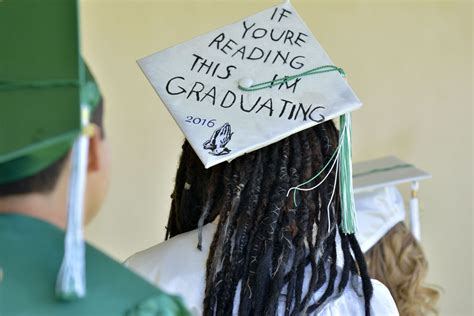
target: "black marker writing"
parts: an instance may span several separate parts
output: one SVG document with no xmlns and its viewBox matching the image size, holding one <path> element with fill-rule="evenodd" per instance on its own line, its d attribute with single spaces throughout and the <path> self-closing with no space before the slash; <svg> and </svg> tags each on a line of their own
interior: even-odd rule
<svg viewBox="0 0 474 316">
<path fill-rule="evenodd" d="M 285 87 L 288 90 L 292 88 L 293 88 L 291 92 L 294 93 L 295 93 L 298 83 L 300 82 L 302 78 L 297 78 L 289 81 L 285 81 L 279 84 L 278 86 L 278 90 L 280 90 Z M 275 74 L 272 79 L 272 83 L 279 78 L 281 78 L 279 75 Z M 273 84 L 272 85 L 273 87 Z"/>
<path fill-rule="evenodd" d="M 238 58 L 242 60 L 260 61 L 264 63 L 268 63 L 280 65 L 288 65 L 293 69 L 301 69 L 305 65 L 303 61 L 305 57 L 301 55 L 295 55 L 289 51 L 277 50 L 269 50 L 267 51 L 258 46 L 249 46 L 245 45 L 239 46 L 234 40 L 227 38 L 224 33 L 219 33 L 210 43 L 208 47 L 217 49 L 219 51 L 232 58 Z M 290 35 L 289 39 L 293 38 L 294 33 L 290 31 Z M 290 41 L 293 46 L 296 42 Z M 197 63 L 196 59 L 193 63 Z M 223 77 L 228 78 L 228 75 Z"/>
<path fill-rule="evenodd" d="M 196 54 L 192 54 L 194 61 L 190 69 L 191 71 L 195 71 L 199 73 L 203 70 L 203 73 L 212 75 L 210 77 L 216 77 L 220 79 L 226 79 L 230 77 L 232 73 L 232 70 L 237 69 L 237 67 L 233 65 L 224 66 L 217 62 L 211 61 Z"/>
<path fill-rule="evenodd" d="M 285 17 L 286 18 L 290 16 L 287 14 L 292 14 L 292 12 L 283 8 L 284 9 L 281 9 L 278 21 L 278 22 L 282 21 L 280 20 Z M 270 19 L 273 20 L 276 14 L 279 10 L 278 6 L 273 12 L 273 13 Z"/>
<path fill-rule="evenodd" d="M 295 33 L 292 29 L 268 29 L 264 27 L 258 27 L 255 22 L 251 25 L 244 21 L 242 22 L 243 28 L 242 39 L 255 39 L 255 40 L 267 38 L 271 39 L 274 42 L 281 42 L 285 45 L 291 46 L 296 45 L 300 47 L 302 43 L 306 43 L 305 38 L 309 36 L 302 32 Z M 217 45 L 217 49 L 221 49 L 218 45 L 225 40 L 225 34 L 221 32 L 209 45 L 210 48 L 215 42 Z M 236 42 L 232 40 L 232 42 Z"/>
<path fill-rule="evenodd" d="M 257 94 L 253 97 L 246 97 L 241 93 L 237 93 L 230 90 L 223 92 L 219 92 L 216 86 L 207 86 L 203 83 L 198 81 L 191 83 L 187 82 L 184 77 L 177 76 L 170 79 L 166 85 L 166 92 L 170 95 L 174 96 L 183 95 L 187 100 L 191 100 L 212 106 L 218 106 L 225 109 L 235 107 L 246 113 L 252 113 L 272 117 L 276 113 L 278 118 L 289 120 L 311 121 L 319 123 L 325 121 L 325 107 L 311 104 L 304 104 L 300 102 L 294 102 L 290 100 L 282 99 L 276 101 L 272 98 L 263 98 Z"/>
</svg>

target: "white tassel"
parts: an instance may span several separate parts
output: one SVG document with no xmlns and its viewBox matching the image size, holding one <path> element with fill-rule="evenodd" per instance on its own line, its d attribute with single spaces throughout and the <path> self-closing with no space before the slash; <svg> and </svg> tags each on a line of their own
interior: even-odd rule
<svg viewBox="0 0 474 316">
<path fill-rule="evenodd" d="M 84 201 L 88 160 L 88 152 L 89 140 L 88 135 L 81 134 L 75 142 L 72 151 L 72 166 L 69 189 L 67 229 L 65 237 L 65 245 L 63 261 L 58 276 L 56 287 L 56 293 L 59 298 L 66 300 L 71 300 L 84 297 L 86 293 L 85 262 L 85 246 L 83 232 L 83 219 Z M 87 106 L 82 106 L 82 126 L 87 126 L 89 123 L 89 110 Z"/>
<path fill-rule="evenodd" d="M 418 192 L 419 187 L 419 183 L 416 181 L 411 184 L 411 188 L 410 211 L 410 221 L 411 231 L 415 238 L 419 241 L 421 240 L 421 231 L 419 213 L 419 202 L 417 194 Z"/>
</svg>

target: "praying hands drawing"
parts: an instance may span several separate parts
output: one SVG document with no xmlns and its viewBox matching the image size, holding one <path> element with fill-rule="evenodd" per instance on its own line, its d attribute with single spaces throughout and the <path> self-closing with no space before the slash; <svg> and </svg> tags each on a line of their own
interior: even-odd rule
<svg viewBox="0 0 474 316">
<path fill-rule="evenodd" d="M 203 148 L 209 150 L 210 150 L 210 154 L 217 156 L 225 155 L 231 152 L 226 146 L 230 141 L 233 134 L 231 131 L 231 127 L 229 123 L 225 123 L 224 125 L 214 131 L 210 139 L 203 143 Z"/>
</svg>

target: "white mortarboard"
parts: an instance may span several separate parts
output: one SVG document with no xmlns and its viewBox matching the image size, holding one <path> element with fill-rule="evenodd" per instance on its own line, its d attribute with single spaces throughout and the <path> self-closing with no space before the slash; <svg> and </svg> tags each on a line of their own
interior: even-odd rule
<svg viewBox="0 0 474 316">
<path fill-rule="evenodd" d="M 290 3 L 285 3 L 258 13 L 241 21 L 197 37 L 189 41 L 155 53 L 138 61 L 139 65 L 181 129 L 206 168 L 235 158 L 278 141 L 292 134 L 360 107 L 361 103 L 338 71 L 332 71 L 305 76 L 267 88 L 254 91 L 242 91 L 239 87 L 270 81 L 276 78 L 298 75 L 321 66 L 334 65 Z M 329 70 L 339 70 L 335 68 L 322 68 Z"/>
<path fill-rule="evenodd" d="M 389 156 L 382 158 L 358 163 L 354 164 L 353 175 L 354 181 L 355 203 L 359 229 L 357 233 L 357 238 L 363 252 L 367 251 L 393 228 L 396 224 L 405 220 L 405 211 L 404 202 L 402 196 L 395 186 L 404 183 L 412 183 L 412 194 L 410 202 L 410 220 L 411 230 L 414 236 L 419 240 L 420 238 L 420 231 L 418 201 L 416 193 L 418 189 L 418 181 L 430 178 L 430 174 L 393 156 Z"/>
<path fill-rule="evenodd" d="M 206 168 L 235 158 L 271 144 L 300 131 L 337 117 L 341 116 L 341 135 L 338 149 L 331 159 L 340 173 L 340 194 L 343 215 L 341 225 L 344 233 L 353 233 L 357 228 L 352 190 L 351 143 L 351 125 L 350 112 L 360 107 L 361 103 L 347 83 L 342 69 L 334 65 L 288 0 L 282 4 L 263 11 L 240 21 L 138 60 L 139 65 L 194 149 Z"/>
<path fill-rule="evenodd" d="M 237 22 L 138 60 L 139 65 L 155 90 L 181 129 L 206 168 L 235 158 L 271 144 L 300 131 L 337 117 L 341 117 L 341 138 L 337 153 L 332 159 L 336 160 L 340 176 L 341 199 L 343 214 L 342 226 L 345 234 L 356 231 L 352 189 L 350 137 L 350 112 L 360 107 L 361 103 L 347 83 L 342 69 L 335 66 L 292 6 L 288 1 Z"/>
<path fill-rule="evenodd" d="M 376 188 L 398 185 L 403 183 L 418 182 L 418 181 L 431 178 L 431 174 L 427 172 L 417 168 L 413 165 L 403 161 L 393 156 L 387 156 L 382 158 L 355 163 L 353 167 L 354 191 L 355 193 Z"/>
</svg>

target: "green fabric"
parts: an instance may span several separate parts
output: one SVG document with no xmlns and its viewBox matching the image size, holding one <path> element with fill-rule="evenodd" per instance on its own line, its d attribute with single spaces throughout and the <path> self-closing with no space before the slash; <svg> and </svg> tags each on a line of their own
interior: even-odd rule
<svg viewBox="0 0 474 316">
<path fill-rule="evenodd" d="M 72 145 L 75 134 L 73 134 L 63 141 L 48 147 L 41 148 L 19 158 L 0 164 L 0 184 L 7 183 L 33 175 L 48 167 L 52 163 L 56 161 L 68 152 Z"/>
<path fill-rule="evenodd" d="M 172 297 L 165 295 L 159 295 L 151 298 L 137 304 L 131 309 L 126 312 L 126 316 L 150 316 L 159 315 L 163 316 L 184 315 L 189 315 L 183 304 L 180 299 L 178 304 L 174 303 Z"/>
<path fill-rule="evenodd" d="M 65 153 L 65 147 L 71 148 L 74 138 L 81 132 L 81 103 L 95 109 L 100 99 L 100 92 L 91 75 L 80 56 L 77 4 L 76 0 L 0 0 L 0 36 L 2 43 L 0 56 L 0 184 L 18 180 L 37 173 L 50 165 Z"/>
<path fill-rule="evenodd" d="M 165 294 L 117 262 L 108 257 L 92 246 L 87 245 L 86 254 L 87 283 L 88 291 L 85 299 L 72 302 L 62 302 L 55 298 L 54 294 L 55 278 L 63 257 L 64 232 L 52 225 L 30 217 L 11 214 L 2 214 L 0 218 L 0 267 L 3 271 L 3 279 L 0 283 L 0 315 L 16 316 L 25 315 L 49 316 L 60 315 L 134 315 L 189 315 L 185 309 L 180 299 Z"/>
</svg>

